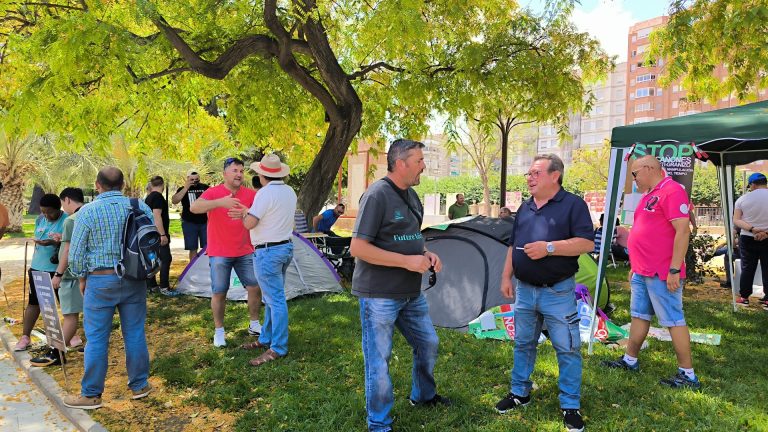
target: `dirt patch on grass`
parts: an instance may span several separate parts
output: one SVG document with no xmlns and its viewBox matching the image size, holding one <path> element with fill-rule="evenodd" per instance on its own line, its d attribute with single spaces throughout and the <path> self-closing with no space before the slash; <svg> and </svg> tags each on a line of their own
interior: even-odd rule
<svg viewBox="0 0 768 432">
<path fill-rule="evenodd" d="M 128 379 L 125 364 L 124 346 L 119 327 L 116 323 L 110 339 L 109 366 L 103 396 L 104 407 L 92 413 L 94 419 L 100 422 L 110 431 L 171 431 L 175 432 L 232 430 L 237 416 L 209 408 L 193 400 L 197 393 L 191 389 L 181 389 L 166 384 L 164 379 L 151 374 L 149 380 L 154 389 L 147 398 L 135 401 L 130 398 L 131 394 L 127 386 Z M 148 323 L 146 329 L 151 363 L 156 356 L 183 351 L 195 345 L 209 342 L 203 335 L 180 330 L 176 328 Z M 83 353 L 72 352 L 67 355 L 67 381 L 61 367 L 51 367 L 44 369 L 69 393 L 78 395 L 83 371 Z M 17 338 L 21 336 L 22 296 L 22 279 L 16 279 L 4 285 L 11 308 L 6 305 L 4 298 L 0 300 L 0 316 L 16 318 L 19 323 L 9 327 Z M 151 293 L 148 297 L 148 309 L 161 308 L 168 298 Z M 187 262 L 174 262 L 171 272 L 173 276 L 180 274 Z M 42 328 L 42 321 L 38 320 L 37 327 Z M 78 333 L 83 336 L 82 327 Z M 115 313 L 115 323 L 119 322 Z"/>
</svg>

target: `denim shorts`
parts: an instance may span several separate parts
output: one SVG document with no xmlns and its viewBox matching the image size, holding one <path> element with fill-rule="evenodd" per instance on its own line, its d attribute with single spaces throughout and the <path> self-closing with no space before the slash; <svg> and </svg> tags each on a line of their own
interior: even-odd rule
<svg viewBox="0 0 768 432">
<path fill-rule="evenodd" d="M 207 224 L 199 224 L 182 220 L 181 224 L 184 238 L 185 250 L 198 250 L 198 244 L 201 249 L 207 247 Z"/>
<path fill-rule="evenodd" d="M 653 315 L 657 316 L 660 325 L 666 327 L 685 326 L 686 324 L 683 312 L 682 298 L 683 288 L 683 280 L 681 280 L 681 287 L 673 292 L 668 291 L 666 281 L 660 279 L 658 275 L 651 277 L 644 276 L 634 273 L 631 280 L 631 302 L 630 311 L 632 317 L 650 321 Z"/>
<path fill-rule="evenodd" d="M 251 286 L 259 286 L 254 271 L 252 253 L 238 257 L 221 257 L 209 256 L 212 292 L 215 294 L 226 294 L 230 286 L 230 276 L 233 268 L 237 276 L 244 287 Z"/>
</svg>

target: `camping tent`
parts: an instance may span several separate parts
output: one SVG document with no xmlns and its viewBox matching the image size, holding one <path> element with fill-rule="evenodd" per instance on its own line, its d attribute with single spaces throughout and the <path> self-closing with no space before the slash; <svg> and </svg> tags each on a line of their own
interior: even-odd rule
<svg viewBox="0 0 768 432">
<path fill-rule="evenodd" d="M 697 158 L 711 161 L 717 166 L 723 215 L 727 232 L 733 231 L 732 216 L 734 203 L 734 174 L 736 165 L 741 165 L 768 158 L 768 100 L 736 107 L 669 119 L 614 128 L 612 132 L 609 177 L 606 193 L 605 232 L 613 231 L 627 171 L 627 161 L 637 146 L 642 145 L 660 150 L 665 146 L 675 146 L 688 145 Z M 599 256 L 597 281 L 603 280 L 611 245 L 604 241 Z M 726 235 L 729 253 L 732 257 L 733 247 L 731 235 Z M 732 271 L 732 286 L 736 286 Z M 734 312 L 736 308 L 734 295 L 733 302 Z"/>
<path fill-rule="evenodd" d="M 320 292 L 341 292 L 340 278 L 333 267 L 316 247 L 311 242 L 294 232 L 292 237 L 293 249 L 293 259 L 286 272 L 285 291 L 287 300 L 300 296 Z M 180 276 L 176 290 L 181 293 L 202 297 L 211 297 L 211 285 L 209 261 L 204 249 L 193 259 Z M 227 300 L 247 300 L 247 293 L 233 270 L 230 279 L 230 288 L 227 294 Z"/>
<path fill-rule="evenodd" d="M 500 280 L 508 247 L 507 242 L 511 234 L 513 225 L 510 221 L 479 216 L 468 219 L 461 219 L 453 223 L 429 227 L 423 230 L 427 248 L 439 255 L 443 263 L 443 271 L 437 275 L 437 282 L 432 288 L 428 287 L 429 272 L 425 274 L 422 284 L 434 326 L 462 329 L 471 321 L 490 308 L 510 302 L 500 294 Z M 590 255 L 584 255 L 579 258 L 579 271 L 576 277 L 578 282 L 587 285 L 593 294 L 597 265 Z M 609 291 L 605 282 L 598 304 L 603 307 L 609 302 Z"/>
</svg>

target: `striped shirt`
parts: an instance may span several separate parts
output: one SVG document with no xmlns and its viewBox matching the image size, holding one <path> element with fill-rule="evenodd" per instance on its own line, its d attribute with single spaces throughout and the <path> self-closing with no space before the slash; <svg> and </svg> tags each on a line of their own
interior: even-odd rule
<svg viewBox="0 0 768 432">
<path fill-rule="evenodd" d="M 121 257 L 120 245 L 124 225 L 130 206 L 130 198 L 126 197 L 119 191 L 108 191 L 98 195 L 93 202 L 82 207 L 78 214 L 71 241 L 69 255 L 69 265 L 73 274 L 83 277 L 89 272 L 99 269 L 113 269 Z M 154 221 L 152 212 L 142 200 L 138 200 L 140 209 Z"/>
</svg>

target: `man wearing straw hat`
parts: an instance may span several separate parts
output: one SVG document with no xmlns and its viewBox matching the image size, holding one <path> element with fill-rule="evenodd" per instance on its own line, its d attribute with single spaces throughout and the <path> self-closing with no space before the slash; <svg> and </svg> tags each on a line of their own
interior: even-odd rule
<svg viewBox="0 0 768 432">
<path fill-rule="evenodd" d="M 285 356 L 288 352 L 288 310 L 285 295 L 285 274 L 293 256 L 293 245 L 291 241 L 293 226 L 293 216 L 296 209 L 297 197 L 292 188 L 282 181 L 290 172 L 289 166 L 281 162 L 276 154 L 268 154 L 259 162 L 251 163 L 250 168 L 257 173 L 262 186 L 250 209 L 240 205 L 244 227 L 250 230 L 250 238 L 255 250 L 253 263 L 256 276 L 262 291 L 265 307 L 265 315 L 261 333 L 258 340 L 242 345 L 243 349 L 266 349 L 265 352 L 250 361 L 251 366 L 258 366 Z"/>
</svg>

